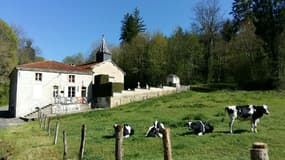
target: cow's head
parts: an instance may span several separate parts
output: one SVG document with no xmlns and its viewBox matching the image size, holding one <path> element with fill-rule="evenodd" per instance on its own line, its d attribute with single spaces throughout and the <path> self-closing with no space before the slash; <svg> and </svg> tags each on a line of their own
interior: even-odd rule
<svg viewBox="0 0 285 160">
<path fill-rule="evenodd" d="M 191 126 L 192 122 L 188 122 L 187 124 L 189 129 L 191 129 Z"/>
<path fill-rule="evenodd" d="M 264 104 L 263 106 L 264 112 L 265 114 L 269 114 L 270 113 L 269 110 L 268 106 Z"/>
</svg>

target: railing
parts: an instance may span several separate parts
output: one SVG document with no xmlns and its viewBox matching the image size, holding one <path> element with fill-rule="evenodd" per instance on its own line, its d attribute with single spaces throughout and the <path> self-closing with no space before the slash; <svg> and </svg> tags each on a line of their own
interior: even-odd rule
<svg viewBox="0 0 285 160">
<path fill-rule="evenodd" d="M 87 98 L 85 97 L 55 97 L 54 100 L 54 104 L 86 104 L 87 102 Z"/>
</svg>

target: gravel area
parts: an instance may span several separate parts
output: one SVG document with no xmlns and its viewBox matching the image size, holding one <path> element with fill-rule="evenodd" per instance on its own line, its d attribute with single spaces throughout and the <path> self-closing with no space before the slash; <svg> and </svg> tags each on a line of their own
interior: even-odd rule
<svg viewBox="0 0 285 160">
<path fill-rule="evenodd" d="M 24 123 L 26 122 L 18 118 L 7 118 L 8 110 L 8 106 L 1 106 L 0 109 L 0 128 L 6 128 L 12 126 L 19 125 Z"/>
</svg>

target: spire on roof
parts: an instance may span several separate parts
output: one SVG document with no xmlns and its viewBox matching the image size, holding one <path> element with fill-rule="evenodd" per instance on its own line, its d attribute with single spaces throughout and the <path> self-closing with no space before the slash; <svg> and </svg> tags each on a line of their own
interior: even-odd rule
<svg viewBox="0 0 285 160">
<path fill-rule="evenodd" d="M 99 47 L 99 49 L 96 54 L 96 62 L 101 62 L 107 60 L 111 60 L 112 58 L 112 54 L 108 48 L 107 47 L 106 41 L 105 40 L 104 35 L 103 33 L 101 43 Z"/>
<path fill-rule="evenodd" d="M 104 33 L 102 36 L 101 44 L 100 45 L 99 52 L 102 52 L 111 54 L 111 53 L 107 47 L 106 40 L 105 42 Z"/>
</svg>

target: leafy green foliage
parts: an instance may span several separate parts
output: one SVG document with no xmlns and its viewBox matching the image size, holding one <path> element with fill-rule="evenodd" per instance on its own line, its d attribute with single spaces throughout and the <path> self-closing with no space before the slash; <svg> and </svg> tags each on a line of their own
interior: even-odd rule
<svg viewBox="0 0 285 160">
<path fill-rule="evenodd" d="M 17 58 L 16 56 L 18 41 L 16 36 L 12 29 L 4 21 L 0 19 L 0 60 L 1 58 L 0 65 L 0 83 L 7 83 L 8 79 L 8 76 L 17 63 Z"/>
<path fill-rule="evenodd" d="M 78 53 L 76 54 L 71 56 L 67 56 L 63 59 L 63 63 L 68 64 L 75 64 L 73 65 L 84 64 L 86 61 L 84 55 L 82 53 Z"/>
<path fill-rule="evenodd" d="M 8 103 L 9 91 L 8 93 L 9 89 L 9 84 L 7 83 L 0 83 L 0 106 L 5 105 L 9 104 Z"/>
<path fill-rule="evenodd" d="M 231 63 L 232 65 L 233 75 L 240 86 L 240 87 L 248 89 L 268 89 L 272 88 L 271 84 L 270 69 L 269 71 L 268 57 L 263 49 L 264 42 L 260 39 L 254 34 L 255 30 L 253 25 L 249 23 L 245 23 L 242 27 L 242 31 L 233 40 L 230 44 L 232 48 L 231 49 L 231 53 L 233 54 Z"/>
<path fill-rule="evenodd" d="M 268 52 L 269 58 L 270 75 L 273 80 L 272 83 L 273 87 L 277 87 L 279 83 L 280 65 L 280 52 L 279 47 L 281 42 L 282 42 L 281 38 L 281 34 L 284 30 L 285 26 L 285 2 L 282 0 L 262 0 L 264 1 L 256 0 L 245 1 L 241 0 L 235 0 L 233 3 L 233 14 L 236 22 L 236 26 L 240 26 L 243 22 L 248 21 L 252 21 L 256 29 L 255 33 L 262 38 L 265 43 L 264 48 Z"/>
</svg>

